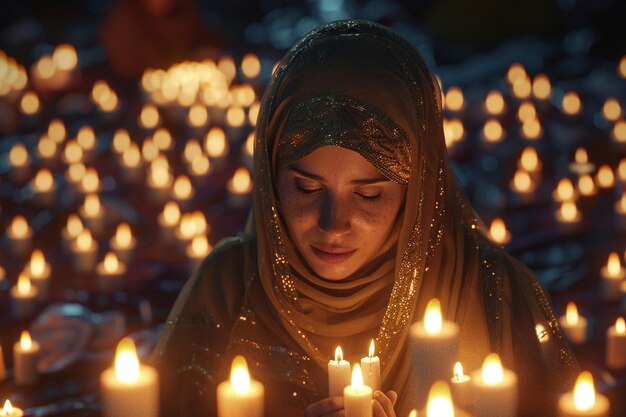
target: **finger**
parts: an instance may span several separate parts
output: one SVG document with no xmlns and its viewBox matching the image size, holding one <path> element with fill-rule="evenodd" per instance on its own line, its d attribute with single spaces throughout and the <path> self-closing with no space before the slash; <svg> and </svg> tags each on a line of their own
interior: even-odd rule
<svg viewBox="0 0 626 417">
<path fill-rule="evenodd" d="M 384 410 L 382 406 L 377 400 L 373 399 L 372 402 L 373 413 L 373 417 L 388 417 Z"/>
<path fill-rule="evenodd" d="M 374 398 L 380 405 L 385 414 L 383 415 L 389 417 L 395 417 L 395 412 L 393 408 L 393 403 L 391 399 L 386 395 L 382 391 L 376 390 L 374 394 Z"/>
<path fill-rule="evenodd" d="M 340 411 L 343 411 L 343 397 L 335 396 L 337 397 L 326 398 L 315 403 L 311 404 L 306 408 L 305 413 L 305 417 L 319 417 L 329 415 L 328 417 L 339 417 L 339 415 L 336 416 L 331 414 L 332 413 Z"/>
<path fill-rule="evenodd" d="M 398 394 L 395 391 L 391 390 L 387 392 L 387 395 L 390 399 L 393 405 L 395 406 L 396 403 L 398 398 Z"/>
</svg>

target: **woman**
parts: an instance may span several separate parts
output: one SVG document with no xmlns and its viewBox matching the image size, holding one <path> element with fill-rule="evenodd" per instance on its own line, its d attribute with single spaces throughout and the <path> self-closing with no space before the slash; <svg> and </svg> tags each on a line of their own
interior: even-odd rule
<svg viewBox="0 0 626 417">
<path fill-rule="evenodd" d="M 373 404 L 376 417 L 407 416 L 413 400 L 406 394 L 408 378 L 407 333 L 410 325 L 421 318 L 428 300 L 439 297 L 445 317 L 461 326 L 459 359 L 468 370 L 478 369 L 487 353 L 498 352 L 505 366 L 519 373 L 521 402 L 530 415 L 549 415 L 555 393 L 570 387 L 578 367 L 564 340 L 545 293 L 529 270 L 506 254 L 486 237 L 482 225 L 459 191 L 450 169 L 443 138 L 439 86 L 418 52 L 392 30 L 366 21 L 340 21 L 318 28 L 295 45 L 281 61 L 264 96 L 257 124 L 253 208 L 244 234 L 221 243 L 186 284 L 175 305 L 155 356 L 164 383 L 164 415 L 211 415 L 215 410 L 215 385 L 228 377 L 231 358 L 239 352 L 248 359 L 252 375 L 266 384 L 267 416 L 342 416 L 342 398 L 328 398 L 326 365 L 339 343 L 353 362 L 365 354 L 370 339 L 375 338 L 382 369 L 382 387 Z M 535 324 L 542 324 L 548 333 L 540 343 L 535 333 Z"/>
</svg>

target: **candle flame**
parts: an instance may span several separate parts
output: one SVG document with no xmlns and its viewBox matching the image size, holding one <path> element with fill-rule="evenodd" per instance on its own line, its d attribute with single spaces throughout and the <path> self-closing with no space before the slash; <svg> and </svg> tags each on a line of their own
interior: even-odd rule
<svg viewBox="0 0 626 417">
<path fill-rule="evenodd" d="M 504 135 L 504 131 L 500 122 L 496 119 L 488 119 L 485 123 L 483 129 L 483 135 L 486 140 L 490 142 L 497 142 L 503 139 Z"/>
<path fill-rule="evenodd" d="M 197 103 L 190 107 L 188 113 L 187 120 L 190 125 L 194 127 L 201 127 L 207 124 L 209 117 L 208 111 L 204 105 Z"/>
<path fill-rule="evenodd" d="M 579 114 L 582 108 L 582 104 L 580 99 L 577 93 L 570 91 L 565 94 L 562 101 L 562 107 L 565 114 L 571 115 Z"/>
<path fill-rule="evenodd" d="M 76 140 L 80 147 L 86 150 L 91 150 L 95 147 L 96 141 L 96 136 L 94 131 L 91 126 L 86 125 L 81 127 L 77 133 Z"/>
<path fill-rule="evenodd" d="M 529 147 L 524 148 L 520 160 L 521 169 L 522 168 L 527 171 L 532 172 L 536 171 L 539 167 L 539 163 L 540 163 L 538 154 L 534 148 L 529 146 Z"/>
<path fill-rule="evenodd" d="M 24 238 L 28 236 L 30 229 L 28 223 L 24 217 L 18 214 L 12 221 L 10 227 L 11 233 L 14 237 L 19 238 Z"/>
<path fill-rule="evenodd" d="M 67 71 L 74 69 L 77 65 L 78 61 L 78 57 L 75 49 L 72 45 L 68 44 L 60 44 L 54 50 L 52 58 L 60 70 Z"/>
<path fill-rule="evenodd" d="M 94 217 L 98 216 L 101 210 L 101 203 L 99 198 L 97 194 L 90 194 L 85 197 L 84 206 L 84 211 L 86 216 L 90 217 Z"/>
<path fill-rule="evenodd" d="M 448 110 L 453 111 L 458 111 L 462 109 L 464 105 L 464 97 L 462 91 L 459 87 L 454 86 L 450 88 L 445 96 L 445 106 Z"/>
<path fill-rule="evenodd" d="M 204 155 L 200 155 L 200 156 L 194 159 L 191 164 L 191 172 L 193 175 L 200 176 L 208 174 L 210 167 L 210 162 L 208 158 Z"/>
<path fill-rule="evenodd" d="M 261 68 L 261 63 L 257 55 L 251 53 L 245 54 L 242 60 L 241 67 L 243 74 L 248 78 L 253 78 L 258 76 L 260 72 Z"/>
<path fill-rule="evenodd" d="M 36 93 L 32 91 L 27 91 L 22 97 L 20 103 L 20 107 L 21 111 L 25 114 L 32 115 L 38 113 L 41 108 L 41 104 L 39 99 Z"/>
<path fill-rule="evenodd" d="M 32 340 L 29 332 L 25 330 L 21 332 L 20 341 L 20 346 L 23 351 L 30 351 L 32 348 Z"/>
<path fill-rule="evenodd" d="M 489 232 L 491 236 L 496 242 L 501 243 L 507 243 L 508 239 L 508 232 L 504 223 L 503 219 L 499 218 L 495 218 L 492 222 L 490 226 Z"/>
<path fill-rule="evenodd" d="M 56 143 L 61 143 L 66 137 L 66 129 L 64 124 L 62 120 L 58 119 L 52 119 L 49 124 L 47 132 L 49 137 Z"/>
<path fill-rule="evenodd" d="M 581 412 L 590 410 L 595 404 L 595 393 L 593 377 L 589 371 L 582 371 L 576 381 L 574 392 L 574 406 L 577 411 Z"/>
<path fill-rule="evenodd" d="M 233 176 L 229 182 L 230 182 L 233 192 L 238 193 L 245 193 L 250 191 L 252 186 L 251 176 L 248 170 L 244 167 L 238 167 Z"/>
<path fill-rule="evenodd" d="M 72 213 L 68 217 L 66 229 L 70 237 L 75 238 L 81 233 L 84 228 L 83 224 L 81 220 L 78 215 Z"/>
<path fill-rule="evenodd" d="M 579 164 L 584 164 L 588 163 L 588 155 L 587 151 L 583 148 L 577 148 L 575 152 L 575 162 Z"/>
<path fill-rule="evenodd" d="M 145 161 L 150 162 L 154 161 L 155 159 L 159 157 L 160 153 L 159 149 L 150 137 L 147 137 L 144 141 L 142 145 L 141 152 L 143 157 Z"/>
<path fill-rule="evenodd" d="M 181 175 L 176 178 L 174 185 L 174 196 L 179 199 L 186 199 L 190 198 L 193 192 L 193 187 L 189 178 L 185 175 Z"/>
<path fill-rule="evenodd" d="M 454 408 L 451 397 L 450 389 L 447 383 L 443 381 L 436 381 L 431 388 L 429 392 L 427 406 L 427 417 L 454 417 Z"/>
<path fill-rule="evenodd" d="M 519 80 L 524 79 L 527 75 L 524 67 L 519 63 L 512 63 L 507 72 L 507 77 L 508 81 L 512 84 Z"/>
<path fill-rule="evenodd" d="M 514 187 L 517 191 L 522 192 L 530 191 L 532 187 L 532 180 L 529 173 L 523 170 L 516 170 L 514 175 L 513 182 Z"/>
<path fill-rule="evenodd" d="M 209 252 L 211 248 L 209 243 L 207 237 L 202 235 L 198 235 L 193 238 L 191 244 L 191 252 L 193 256 L 198 257 L 202 257 L 206 256 Z"/>
<path fill-rule="evenodd" d="M 592 195 L 596 192 L 595 185 L 595 184 L 592 177 L 588 174 L 584 174 L 579 178 L 578 185 L 581 194 L 587 196 Z"/>
<path fill-rule="evenodd" d="M 116 273 L 119 267 L 119 262 L 118 258 L 114 252 L 108 252 L 105 256 L 103 264 L 104 270 L 108 273 Z"/>
<path fill-rule="evenodd" d="M 206 136 L 205 141 L 205 148 L 207 153 L 209 157 L 213 158 L 222 157 L 228 153 L 228 149 L 227 145 L 226 136 L 223 130 L 219 127 L 215 126 L 210 129 Z"/>
<path fill-rule="evenodd" d="M 40 139 L 37 145 L 37 149 L 40 156 L 44 159 L 51 158 L 56 154 L 58 147 L 55 141 L 47 135 L 43 134 Z"/>
<path fill-rule="evenodd" d="M 36 248 L 31 255 L 29 267 L 31 276 L 34 277 L 40 277 L 44 275 L 46 262 L 45 258 L 42 251 Z"/>
<path fill-rule="evenodd" d="M 35 190 L 40 192 L 51 191 L 54 187 L 54 179 L 50 170 L 46 168 L 42 168 L 42 169 L 38 171 L 35 177 L 34 182 L 34 186 Z"/>
<path fill-rule="evenodd" d="M 337 346 L 335 352 L 335 360 L 337 363 L 341 361 L 343 361 L 343 352 L 341 347 L 339 346 Z"/>
<path fill-rule="evenodd" d="M 441 333 L 442 325 L 442 318 L 440 302 L 438 299 L 434 298 L 428 302 L 425 313 L 424 318 L 424 326 L 427 334 L 432 335 L 437 335 Z"/>
<path fill-rule="evenodd" d="M 544 74 L 539 74 L 535 76 L 533 81 L 532 88 L 533 94 L 536 98 L 545 100 L 549 98 L 551 94 L 551 84 L 549 78 Z"/>
<path fill-rule="evenodd" d="M 154 133 L 153 137 L 153 141 L 155 145 L 159 149 L 164 151 L 168 150 L 172 147 L 173 143 L 172 141 L 172 137 L 170 133 L 167 129 L 163 128 L 158 128 Z"/>
<path fill-rule="evenodd" d="M 22 167 L 28 164 L 29 160 L 29 155 L 27 150 L 25 146 L 20 143 L 15 143 L 11 148 L 9 155 L 9 161 L 13 167 Z"/>
<path fill-rule="evenodd" d="M 464 378 L 464 373 L 463 368 L 461 362 L 456 362 L 454 366 L 453 375 L 454 373 L 454 380 L 457 381 L 462 381 Z"/>
<path fill-rule="evenodd" d="M 17 290 L 19 294 L 24 295 L 28 295 L 31 291 L 32 288 L 30 279 L 27 274 L 23 273 L 19 273 L 17 284 Z"/>
<path fill-rule="evenodd" d="M 360 365 L 361 364 L 356 363 L 353 368 L 351 380 L 351 386 L 357 389 L 362 389 L 364 386 L 362 371 Z"/>
<path fill-rule="evenodd" d="M 520 104 L 517 112 L 518 120 L 522 122 L 535 119 L 537 114 L 534 104 L 530 101 L 525 101 Z"/>
<path fill-rule="evenodd" d="M 75 163 L 71 163 L 67 169 L 67 177 L 70 182 L 76 184 L 81 182 L 86 172 L 86 167 L 82 163 L 79 162 Z"/>
<path fill-rule="evenodd" d="M 0 415 L 5 416 L 11 416 L 13 412 L 13 408 L 11 402 L 7 399 L 4 404 L 3 408 L 0 413 Z"/>
<path fill-rule="evenodd" d="M 559 211 L 560 211 L 561 217 L 564 221 L 573 221 L 577 218 L 578 214 L 578 210 L 575 201 L 564 201 L 561 205 Z"/>
<path fill-rule="evenodd" d="M 133 237 L 131 229 L 128 223 L 120 223 L 116 229 L 115 239 L 117 244 L 120 248 L 128 248 L 132 245 Z"/>
<path fill-rule="evenodd" d="M 603 165 L 599 167 L 597 175 L 597 182 L 600 187 L 606 188 L 610 188 L 614 186 L 615 177 L 613 171 L 609 165 Z"/>
<path fill-rule="evenodd" d="M 556 192 L 556 196 L 558 201 L 562 201 L 571 200 L 574 195 L 574 188 L 572 183 L 570 179 L 566 178 L 563 178 L 558 181 Z"/>
<path fill-rule="evenodd" d="M 602 112 L 605 118 L 610 121 L 614 121 L 618 119 L 622 114 L 622 110 L 620 105 L 618 101 L 614 98 L 608 98 L 603 105 Z"/>
<path fill-rule="evenodd" d="M 541 136 L 542 132 L 542 128 L 541 124 L 538 119 L 530 119 L 522 122 L 522 133 L 525 138 L 530 139 L 537 139 Z"/>
<path fill-rule="evenodd" d="M 236 127 L 241 127 L 244 123 L 246 118 L 245 113 L 242 107 L 237 106 L 233 106 L 228 108 L 226 115 L 226 120 L 229 126 Z"/>
<path fill-rule="evenodd" d="M 130 168 L 134 168 L 138 166 L 141 162 L 141 154 L 139 149 L 137 145 L 133 143 L 123 152 L 122 157 L 122 162 L 125 167 Z"/>
<path fill-rule="evenodd" d="M 503 382 L 503 368 L 499 356 L 495 353 L 490 353 L 485 359 L 483 363 L 482 370 L 482 374 L 483 382 L 488 385 L 497 385 Z"/>
<path fill-rule="evenodd" d="M 622 269 L 619 255 L 615 252 L 611 252 L 608 258 L 607 265 L 607 272 L 609 277 L 618 277 L 620 274 Z"/>
<path fill-rule="evenodd" d="M 93 193 L 97 192 L 99 188 L 100 182 L 97 170 L 94 168 L 87 168 L 84 176 L 81 181 L 81 185 L 84 192 L 89 193 Z"/>
<path fill-rule="evenodd" d="M 622 120 L 617 120 L 614 125 L 611 133 L 614 140 L 620 143 L 622 143 L 626 142 L 626 121 Z"/>
<path fill-rule="evenodd" d="M 86 251 L 90 249 L 92 247 L 93 243 L 93 239 L 91 234 L 89 230 L 88 229 L 84 229 L 78 236 L 76 240 L 76 244 L 79 250 L 82 251 Z"/>
<path fill-rule="evenodd" d="M 170 201 L 165 204 L 162 214 L 164 223 L 171 226 L 175 225 L 179 222 L 181 214 L 179 206 L 174 201 Z"/>
<path fill-rule="evenodd" d="M 159 121 L 159 115 L 158 110 L 155 105 L 150 104 L 146 104 L 142 108 L 139 119 L 140 125 L 146 128 L 154 128 L 158 125 Z"/>
<path fill-rule="evenodd" d="M 198 140 L 191 138 L 186 143 L 183 152 L 183 157 L 188 163 L 192 163 L 196 159 L 202 156 L 203 153 L 202 148 Z"/>
<path fill-rule="evenodd" d="M 63 155 L 66 161 L 71 164 L 81 162 L 83 157 L 83 150 L 78 143 L 74 140 L 67 142 L 65 146 Z"/>
<path fill-rule="evenodd" d="M 566 308 L 566 321 L 567 325 L 572 326 L 574 326 L 578 324 L 579 319 L 579 315 L 577 307 L 575 303 L 573 302 L 568 302 Z"/>
<path fill-rule="evenodd" d="M 418 417 L 418 414 L 416 409 L 412 409 L 408 417 Z"/>
<path fill-rule="evenodd" d="M 139 371 L 140 365 L 136 350 L 135 344 L 131 338 L 125 337 L 118 343 L 116 351 L 115 362 L 115 374 L 118 381 L 127 384 L 136 384 L 139 380 Z"/>
<path fill-rule="evenodd" d="M 615 325 L 615 329 L 618 334 L 622 334 L 622 335 L 626 333 L 626 322 L 624 318 L 622 317 L 620 317 L 616 319 Z"/>
<path fill-rule="evenodd" d="M 496 90 L 491 90 L 488 94 L 485 100 L 485 107 L 487 110 L 487 112 L 493 115 L 497 115 L 502 113 L 504 109 L 505 105 L 504 99 L 501 93 Z"/>
<path fill-rule="evenodd" d="M 183 238 L 188 240 L 194 237 L 196 233 L 196 226 L 191 213 L 187 213 L 182 216 L 179 226 L 179 230 L 180 234 Z"/>
<path fill-rule="evenodd" d="M 513 95 L 520 99 L 524 99 L 530 97 L 532 91 L 532 87 L 530 79 L 526 74 L 524 77 L 517 80 L 512 84 Z"/>
<path fill-rule="evenodd" d="M 370 343 L 368 356 L 370 357 L 368 358 L 373 358 L 375 355 L 375 350 L 374 339 L 372 339 Z"/>
<path fill-rule="evenodd" d="M 244 395 L 250 392 L 250 377 L 246 360 L 243 356 L 237 355 L 234 359 L 232 363 L 230 377 L 230 383 L 233 388 L 238 395 Z"/>
</svg>

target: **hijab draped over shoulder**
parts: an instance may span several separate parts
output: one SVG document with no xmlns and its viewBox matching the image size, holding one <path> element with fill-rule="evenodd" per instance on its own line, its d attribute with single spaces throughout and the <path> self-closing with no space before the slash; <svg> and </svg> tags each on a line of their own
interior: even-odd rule
<svg viewBox="0 0 626 417">
<path fill-rule="evenodd" d="M 339 344 L 349 360 L 356 361 L 365 355 L 372 338 L 381 362 L 383 390 L 398 391 L 400 416 L 407 414 L 410 401 L 405 394 L 409 379 L 408 332 L 411 324 L 422 319 L 427 302 L 434 297 L 440 298 L 444 318 L 460 324 L 459 359 L 467 370 L 478 369 L 488 352 L 500 353 L 504 366 L 519 373 L 522 399 L 568 389 L 578 368 L 552 311 L 548 297 L 531 272 L 488 240 L 483 225 L 456 186 L 443 139 L 440 86 L 417 50 L 391 29 L 369 22 L 341 21 L 319 27 L 296 44 L 278 64 L 261 104 L 256 132 L 253 206 L 244 235 L 219 245 L 185 286 L 173 310 L 156 356 L 164 377 L 194 386 L 206 405 L 214 401 L 213 385 L 226 377 L 231 355 L 242 352 L 249 360 L 253 376 L 264 382 L 273 401 L 280 401 L 278 408 L 267 416 L 292 416 L 311 402 L 327 396 L 326 365 Z M 276 192 L 277 168 L 294 162 L 321 146 L 338 146 L 357 152 L 389 179 L 406 187 L 406 198 L 390 234 L 376 257 L 343 281 L 330 281 L 316 276 L 296 250 L 285 224 Z M 546 329 L 540 340 L 534 331 L 537 324 Z"/>
</svg>

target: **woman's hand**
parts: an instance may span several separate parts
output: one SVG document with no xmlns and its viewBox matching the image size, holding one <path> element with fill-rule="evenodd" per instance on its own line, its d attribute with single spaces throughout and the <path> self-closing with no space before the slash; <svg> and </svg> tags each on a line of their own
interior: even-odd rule
<svg viewBox="0 0 626 417">
<path fill-rule="evenodd" d="M 388 391 L 386 394 L 381 391 L 377 390 L 374 393 L 372 404 L 373 404 L 373 417 L 396 417 L 394 406 L 397 400 L 398 396 L 395 391 Z"/>
<path fill-rule="evenodd" d="M 335 396 L 319 401 L 308 406 L 305 411 L 305 417 L 345 417 L 344 402 L 343 397 Z M 398 397 L 396 391 L 388 391 L 386 394 L 377 390 L 374 394 L 372 402 L 373 412 L 373 417 L 396 417 L 394 406 Z"/>
</svg>

